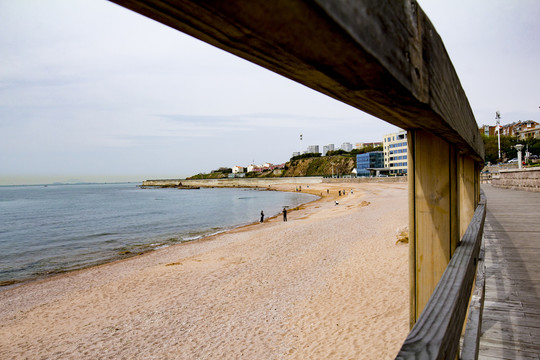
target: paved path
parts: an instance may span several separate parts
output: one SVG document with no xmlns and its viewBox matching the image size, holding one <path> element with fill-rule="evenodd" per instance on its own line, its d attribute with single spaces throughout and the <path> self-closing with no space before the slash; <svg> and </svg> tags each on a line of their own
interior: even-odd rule
<svg viewBox="0 0 540 360">
<path fill-rule="evenodd" d="M 486 293 L 482 325 L 482 336 L 480 342 L 480 359 L 540 359 L 540 193 L 495 188 L 490 185 L 482 185 L 488 201 L 485 229 L 486 271 Z"/>
</svg>

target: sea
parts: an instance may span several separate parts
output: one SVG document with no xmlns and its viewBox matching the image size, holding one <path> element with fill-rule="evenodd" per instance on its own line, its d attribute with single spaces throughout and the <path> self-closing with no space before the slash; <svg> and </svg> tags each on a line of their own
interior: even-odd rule
<svg viewBox="0 0 540 360">
<path fill-rule="evenodd" d="M 134 183 L 86 184 L 26 186 L 0 186 L 0 291 L 15 284 L 104 263 L 215 234 L 240 226 L 259 221 L 261 209 L 269 217 L 277 214 L 285 207 L 293 208 L 316 199 L 314 195 L 296 192 L 284 192 L 237 188 L 166 189 L 160 188 L 144 189 Z"/>
</svg>

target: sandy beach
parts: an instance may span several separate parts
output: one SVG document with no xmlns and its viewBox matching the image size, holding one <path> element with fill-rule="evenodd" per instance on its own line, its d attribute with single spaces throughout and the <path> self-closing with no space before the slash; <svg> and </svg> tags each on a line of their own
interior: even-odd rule
<svg viewBox="0 0 540 360">
<path fill-rule="evenodd" d="M 166 248 L 128 259 L 29 283 L 0 292 L 0 359 L 394 359 L 408 331 L 408 245 L 397 242 L 398 235 L 408 224 L 407 183 L 380 184 L 311 184 L 302 191 L 323 194 L 322 199 L 289 212 L 287 223 L 278 217 L 207 238 Z M 288 191 L 294 190 L 297 184 L 272 187 Z M 337 197 L 337 190 L 347 189 L 347 195 Z"/>
</svg>

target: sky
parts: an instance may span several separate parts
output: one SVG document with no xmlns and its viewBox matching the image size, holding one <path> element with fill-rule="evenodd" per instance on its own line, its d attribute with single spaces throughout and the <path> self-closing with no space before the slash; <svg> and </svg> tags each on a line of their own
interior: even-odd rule
<svg viewBox="0 0 540 360">
<path fill-rule="evenodd" d="M 384 134 L 398 131 L 396 127 L 260 67 L 107 1 L 85 0 L 0 0 L 0 185 L 82 181 L 139 181 L 158 178 L 181 178 L 219 168 L 268 162 L 278 164 L 287 161 L 294 151 L 303 151 L 310 145 L 317 145 L 381 141 Z M 540 120 L 540 0 L 454 0 L 426 0 L 419 2 L 441 36 L 468 98 L 478 124 L 495 124 L 495 111 L 500 110 L 503 124 L 521 120 Z"/>
</svg>

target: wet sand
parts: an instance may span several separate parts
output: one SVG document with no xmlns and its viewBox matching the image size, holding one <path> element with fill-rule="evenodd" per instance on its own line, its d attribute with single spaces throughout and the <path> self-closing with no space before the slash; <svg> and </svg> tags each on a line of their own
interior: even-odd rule
<svg viewBox="0 0 540 360">
<path fill-rule="evenodd" d="M 132 258 L 34 282 L 0 292 L 0 359 L 340 359 L 394 359 L 408 331 L 408 249 L 406 244 L 396 244 L 398 235 L 407 225 L 407 183 L 382 184 L 311 184 L 302 191 L 323 194 L 323 199 L 289 212 L 287 223 L 278 217 L 204 239 L 170 247 Z M 290 191 L 298 185 L 292 184 L 272 187 Z M 337 189 L 347 189 L 347 196 L 337 197 Z"/>
</svg>

